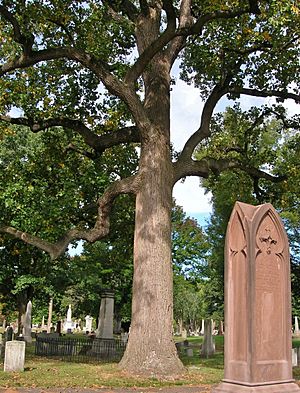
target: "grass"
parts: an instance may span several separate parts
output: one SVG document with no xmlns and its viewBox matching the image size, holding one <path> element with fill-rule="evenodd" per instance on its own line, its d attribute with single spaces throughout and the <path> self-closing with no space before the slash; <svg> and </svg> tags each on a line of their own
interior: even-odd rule
<svg viewBox="0 0 300 393">
<path fill-rule="evenodd" d="M 207 386 L 219 383 L 223 376 L 223 336 L 215 336 L 216 349 L 216 353 L 212 358 L 205 359 L 199 356 L 199 350 L 202 339 L 201 337 L 189 337 L 190 347 L 194 349 L 194 357 L 187 357 L 184 350 L 182 350 L 180 356 L 183 363 L 186 367 L 186 373 L 180 378 L 173 380 L 163 381 L 153 378 L 132 377 L 119 369 L 117 363 L 71 363 L 60 360 L 41 357 L 35 357 L 33 347 L 27 347 L 26 352 L 25 372 L 13 373 L 3 373 L 3 364 L 0 363 L 0 388 L 16 388 L 20 387 L 31 388 L 79 388 L 122 387 L 157 387 L 191 385 L 198 385 Z M 300 368 L 298 367 L 293 369 L 295 379 L 300 380 Z M 300 346 L 300 339 L 293 341 L 293 346 Z"/>
</svg>

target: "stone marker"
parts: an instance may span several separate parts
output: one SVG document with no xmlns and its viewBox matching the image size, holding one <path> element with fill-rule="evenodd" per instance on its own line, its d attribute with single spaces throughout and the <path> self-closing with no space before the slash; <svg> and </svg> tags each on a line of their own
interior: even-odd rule
<svg viewBox="0 0 300 393">
<path fill-rule="evenodd" d="M 7 342 L 6 343 L 5 349 L 4 370 L 6 372 L 15 372 L 24 371 L 25 355 L 25 341 L 9 341 Z"/>
<path fill-rule="evenodd" d="M 74 325 L 72 319 L 72 312 L 71 305 L 70 303 L 67 312 L 67 316 L 66 320 L 64 324 L 64 331 L 66 331 L 68 333 L 72 333 L 73 329 L 74 329 Z"/>
<path fill-rule="evenodd" d="M 288 243 L 286 234 L 279 216 L 270 204 L 261 205 L 256 207 L 242 203 L 236 202 L 227 229 L 225 249 L 225 366 L 223 382 L 212 392 L 225 393 L 300 393 L 300 389 L 292 379 L 291 348 L 291 318 L 290 265 Z"/>
<path fill-rule="evenodd" d="M 50 298 L 48 309 L 48 313 L 47 328 L 47 333 L 50 333 L 52 325 L 52 321 L 53 305 L 53 298 Z"/>
<path fill-rule="evenodd" d="M 201 326 L 200 335 L 204 335 L 204 319 L 202 319 Z"/>
<path fill-rule="evenodd" d="M 292 348 L 292 367 L 297 367 L 298 363 L 298 357 L 297 348 Z"/>
<path fill-rule="evenodd" d="M 101 301 L 99 315 L 99 320 L 96 335 L 97 338 L 112 339 L 113 337 L 113 328 L 114 306 L 114 291 L 110 290 L 105 290 L 101 295 Z"/>
<path fill-rule="evenodd" d="M 201 355 L 205 357 L 207 357 L 212 356 L 215 352 L 215 346 L 212 333 L 213 327 L 213 321 L 210 319 L 204 321 L 204 334 L 203 343 L 201 347 Z"/>
<path fill-rule="evenodd" d="M 85 324 L 85 331 L 91 332 L 92 330 L 92 325 L 93 317 L 92 317 L 89 315 L 88 314 L 85 318 L 86 323 Z"/>
<path fill-rule="evenodd" d="M 32 304 L 30 300 L 27 304 L 26 313 L 25 313 L 23 329 L 23 336 L 25 341 L 29 343 L 33 342 L 32 341 L 31 332 L 31 322 L 32 308 Z"/>
<path fill-rule="evenodd" d="M 295 316 L 295 323 L 294 334 L 295 336 L 299 336 L 300 334 L 299 325 L 298 318 L 299 317 Z"/>
</svg>

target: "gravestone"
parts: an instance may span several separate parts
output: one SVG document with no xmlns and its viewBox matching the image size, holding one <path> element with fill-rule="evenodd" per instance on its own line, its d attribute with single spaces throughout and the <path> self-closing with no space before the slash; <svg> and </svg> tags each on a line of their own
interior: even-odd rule
<svg viewBox="0 0 300 393">
<path fill-rule="evenodd" d="M 99 320 L 96 335 L 97 338 L 112 339 L 113 337 L 113 328 L 114 306 L 114 291 L 110 290 L 104 290 L 101 295 L 101 301 L 99 315 Z"/>
<path fill-rule="evenodd" d="M 237 201 L 231 215 L 227 230 L 225 248 L 225 360 L 224 380 L 213 392 L 217 393 L 300 393 L 300 389 L 295 383 L 292 377 L 291 350 L 291 304 L 290 281 L 290 266 L 288 242 L 286 234 L 279 216 L 270 203 L 255 207 Z"/>
<path fill-rule="evenodd" d="M 201 347 L 201 355 L 205 357 L 207 357 L 212 356 L 215 352 L 215 346 L 212 333 L 213 331 L 213 321 L 210 319 L 204 321 L 204 334 L 203 343 Z"/>
<path fill-rule="evenodd" d="M 299 336 L 300 334 L 299 325 L 298 318 L 299 317 L 295 316 L 295 323 L 294 334 L 295 336 Z"/>
<path fill-rule="evenodd" d="M 12 326 L 8 326 L 6 329 L 5 334 L 5 339 L 6 343 L 8 341 L 12 341 L 13 339 L 13 335 L 14 333 L 13 328 Z"/>
<path fill-rule="evenodd" d="M 23 333 L 24 340 L 29 343 L 33 342 L 32 341 L 31 330 L 31 320 L 32 308 L 32 304 L 30 300 L 27 304 L 25 316 L 24 318 Z"/>
<path fill-rule="evenodd" d="M 88 332 L 86 331 L 91 332 L 92 330 L 92 325 L 93 317 L 92 317 L 89 315 L 88 314 L 85 318 L 86 323 L 85 324 L 85 331 Z"/>
<path fill-rule="evenodd" d="M 25 341 L 9 341 L 7 342 L 6 343 L 5 349 L 4 370 L 6 372 L 15 372 L 24 371 L 25 353 Z"/>
<path fill-rule="evenodd" d="M 201 324 L 201 326 L 200 335 L 204 335 L 204 319 L 202 319 Z"/>
<path fill-rule="evenodd" d="M 72 312 L 71 305 L 70 303 L 67 312 L 67 316 L 66 320 L 64 324 L 64 331 L 66 331 L 68 333 L 72 333 L 75 327 L 73 322 L 72 319 Z"/>
<path fill-rule="evenodd" d="M 53 305 L 53 299 L 51 298 L 49 302 L 48 311 L 47 329 L 47 333 L 50 333 L 52 325 L 52 321 Z"/>
</svg>

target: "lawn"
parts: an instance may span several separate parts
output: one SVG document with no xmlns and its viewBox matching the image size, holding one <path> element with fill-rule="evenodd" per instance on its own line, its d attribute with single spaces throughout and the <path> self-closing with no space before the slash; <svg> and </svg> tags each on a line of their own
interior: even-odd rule
<svg viewBox="0 0 300 393">
<path fill-rule="evenodd" d="M 186 385 L 210 385 L 219 383 L 223 376 L 223 337 L 215 336 L 216 348 L 216 354 L 210 358 L 206 359 L 199 357 L 199 347 L 202 341 L 201 337 L 191 337 L 188 339 L 190 346 L 194 351 L 194 357 L 187 357 L 184 350 L 181 350 L 180 356 L 186 367 L 186 373 L 181 378 L 168 381 L 162 381 L 152 378 L 133 377 L 119 370 L 117 363 L 71 363 L 60 360 L 41 357 L 35 357 L 33 347 L 27 348 L 26 353 L 25 371 L 18 373 L 3 373 L 3 362 L 0 366 L 0 388 L 6 388 L 20 387 L 61 388 L 74 387 L 89 388 L 112 387 L 156 387 Z M 300 368 L 298 367 L 293 369 L 295 378 L 300 380 Z M 300 345 L 300 338 L 293 346 Z"/>
</svg>

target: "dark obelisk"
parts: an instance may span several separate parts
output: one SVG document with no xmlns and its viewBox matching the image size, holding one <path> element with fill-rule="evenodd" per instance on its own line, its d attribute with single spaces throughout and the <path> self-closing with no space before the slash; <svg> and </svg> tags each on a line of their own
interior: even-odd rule
<svg viewBox="0 0 300 393">
<path fill-rule="evenodd" d="M 292 377 L 291 350 L 291 305 L 289 248 L 287 236 L 280 218 L 271 204 L 266 204 L 254 207 L 237 201 L 234 208 L 227 228 L 225 252 L 225 373 L 224 378 L 220 385 L 213 390 L 214 393 L 300 393 L 300 389 Z"/>
</svg>

